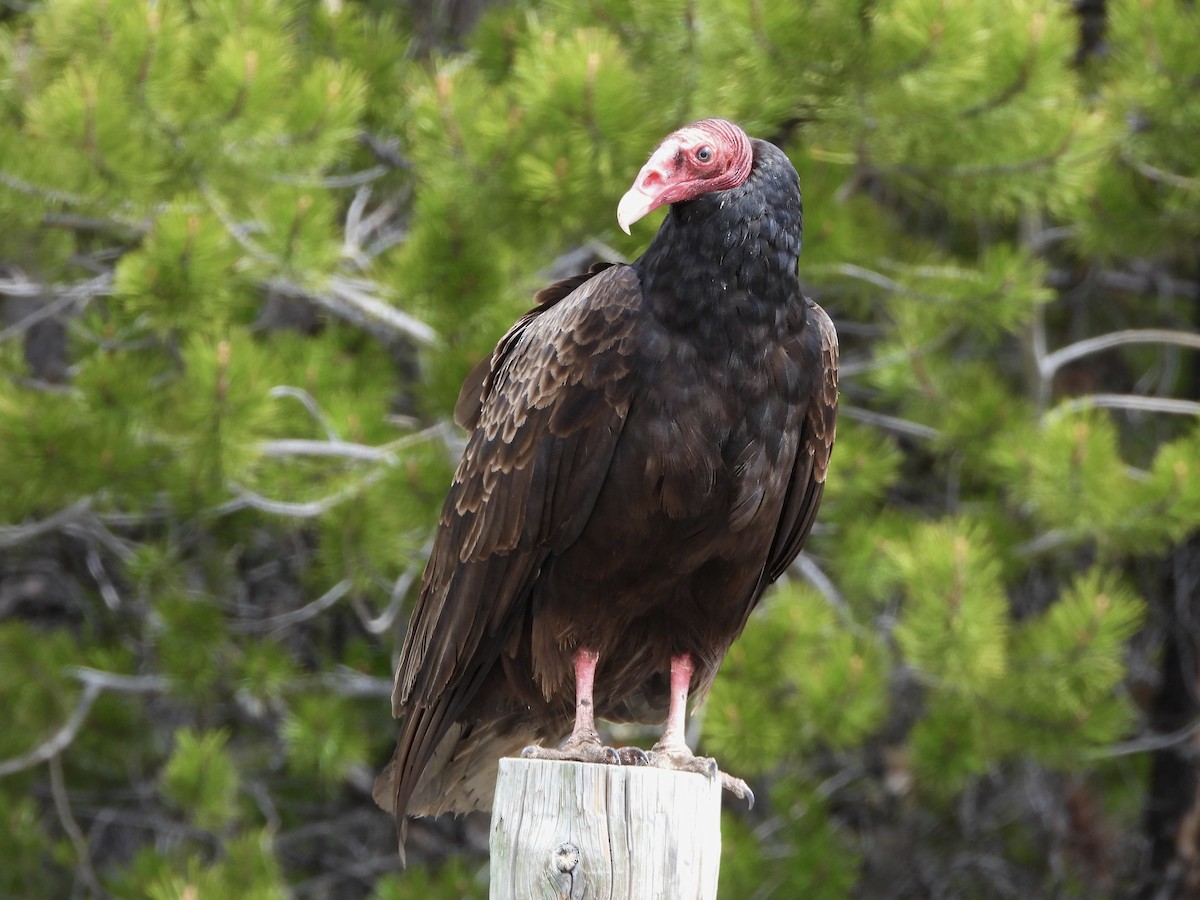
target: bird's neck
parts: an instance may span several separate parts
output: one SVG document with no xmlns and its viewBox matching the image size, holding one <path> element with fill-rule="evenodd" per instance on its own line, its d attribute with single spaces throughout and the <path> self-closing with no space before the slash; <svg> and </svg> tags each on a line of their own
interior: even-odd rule
<svg viewBox="0 0 1200 900">
<path fill-rule="evenodd" d="M 796 307 L 804 308 L 796 271 L 802 236 L 802 204 L 797 173 L 783 151 L 766 141 L 752 140 L 754 162 L 749 176 L 742 185 L 672 205 L 654 241 L 635 265 L 641 279 L 645 300 L 650 312 L 669 329 L 690 333 L 758 330 L 753 326 L 804 319 L 795 315 Z"/>
<path fill-rule="evenodd" d="M 779 321 L 784 309 L 802 303 L 797 270 L 800 243 L 800 206 L 766 210 L 743 198 L 714 196 L 673 206 L 654 241 L 635 265 L 641 279 L 645 300 L 652 314 L 670 330 L 723 332 L 732 327 L 743 329 L 758 322 Z"/>
</svg>

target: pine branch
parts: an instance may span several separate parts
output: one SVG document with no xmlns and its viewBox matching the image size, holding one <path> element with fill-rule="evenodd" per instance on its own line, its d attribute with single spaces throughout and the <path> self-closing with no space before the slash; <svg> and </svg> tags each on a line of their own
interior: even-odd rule
<svg viewBox="0 0 1200 900">
<path fill-rule="evenodd" d="M 286 295 L 307 300 L 353 325 L 375 333 L 382 331 L 384 337 L 403 335 L 424 344 L 435 344 L 438 339 L 433 329 L 413 316 L 380 300 L 371 294 L 382 291 L 381 286 L 370 280 L 335 274 L 329 276 L 323 290 L 316 290 L 282 274 L 262 281 L 264 288 L 276 290 Z M 235 241 L 256 259 L 277 271 L 286 271 L 288 266 L 264 248 L 250 236 L 250 229 L 234 220 L 224 202 L 213 188 L 200 178 L 197 184 L 209 206 Z"/>
<path fill-rule="evenodd" d="M 1027 88 L 1036 60 L 1035 46 L 1031 45 L 1026 58 L 1013 81 L 997 93 L 975 105 L 960 112 L 956 118 L 963 119 L 968 119 L 996 109 L 1010 101 Z"/>
<path fill-rule="evenodd" d="M 1074 130 L 1071 130 L 1058 147 L 1040 156 L 1003 164 L 946 166 L 937 171 L 938 178 L 970 178 L 1001 175 L 1015 175 L 1054 165 L 1065 155 L 1075 138 Z M 878 168 L 882 174 L 896 173 L 913 176 L 929 175 L 932 170 L 917 166 L 905 164 L 897 164 Z"/>
</svg>

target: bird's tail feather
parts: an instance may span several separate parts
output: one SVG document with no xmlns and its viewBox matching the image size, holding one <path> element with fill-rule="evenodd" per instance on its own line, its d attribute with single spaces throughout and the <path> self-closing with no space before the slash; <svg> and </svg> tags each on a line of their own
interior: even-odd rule
<svg viewBox="0 0 1200 900">
<path fill-rule="evenodd" d="M 392 759 L 376 780 L 372 796 L 379 807 L 396 815 L 402 864 L 404 860 L 404 841 L 407 829 L 406 816 L 429 816 L 491 810 L 499 761 L 502 757 L 517 756 L 523 748 L 532 744 L 560 738 L 558 734 L 552 735 L 525 717 L 511 716 L 497 720 L 479 723 L 454 723 L 443 737 L 420 776 L 420 782 L 413 787 L 405 810 L 394 809 L 396 766 L 396 757 Z"/>
</svg>

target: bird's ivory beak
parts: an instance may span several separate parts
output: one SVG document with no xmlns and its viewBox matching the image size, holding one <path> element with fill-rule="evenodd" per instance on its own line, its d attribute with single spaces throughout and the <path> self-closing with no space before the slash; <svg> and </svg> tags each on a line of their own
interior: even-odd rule
<svg viewBox="0 0 1200 900">
<path fill-rule="evenodd" d="M 661 204 L 660 197 L 645 192 L 639 184 L 634 184 L 621 199 L 617 208 L 617 218 L 619 226 L 626 234 L 630 234 L 630 225 L 639 220 Z"/>
<path fill-rule="evenodd" d="M 629 226 L 669 200 L 667 194 L 671 186 L 671 175 L 665 170 L 660 157 L 664 154 L 660 148 L 638 174 L 632 186 L 620 200 L 617 210 L 618 224 L 627 235 L 631 232 Z"/>
</svg>

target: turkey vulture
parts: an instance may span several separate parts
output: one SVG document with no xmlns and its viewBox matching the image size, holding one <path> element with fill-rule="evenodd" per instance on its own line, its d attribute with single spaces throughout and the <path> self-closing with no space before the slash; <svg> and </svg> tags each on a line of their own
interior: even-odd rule
<svg viewBox="0 0 1200 900">
<path fill-rule="evenodd" d="M 402 854 L 405 816 L 489 809 L 499 759 L 534 744 L 527 756 L 642 763 L 714 773 L 715 763 L 694 757 L 683 741 L 687 699 L 708 690 L 722 659 L 766 588 L 788 568 L 810 531 L 821 498 L 834 436 L 837 402 L 837 338 L 829 317 L 801 293 L 796 272 L 803 224 L 798 174 L 783 151 L 724 120 L 708 119 L 680 129 L 662 141 L 618 205 L 617 218 L 623 230 L 658 206 L 671 208 L 647 251 L 633 264 L 604 265 L 544 289 L 464 386 L 455 417 L 471 434 L 449 492 L 396 671 L 392 712 L 403 720 L 394 757 L 375 785 L 375 800 L 398 818 Z M 594 719 L 666 724 L 662 738 L 647 755 L 602 747 Z"/>
</svg>

